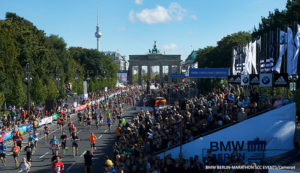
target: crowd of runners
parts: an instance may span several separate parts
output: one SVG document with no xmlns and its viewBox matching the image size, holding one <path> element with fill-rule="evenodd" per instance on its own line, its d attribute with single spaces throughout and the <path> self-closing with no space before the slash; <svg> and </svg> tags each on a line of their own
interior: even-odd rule
<svg viewBox="0 0 300 173">
<path fill-rule="evenodd" d="M 19 168 L 21 172 L 29 172 L 32 162 L 32 156 L 38 148 L 39 136 L 43 135 L 44 142 L 49 145 L 49 149 L 52 154 L 51 162 L 52 168 L 54 173 L 60 173 L 64 169 L 64 165 L 62 159 L 69 148 L 72 148 L 72 153 L 74 157 L 78 156 L 78 150 L 80 143 L 80 139 L 77 134 L 77 128 L 74 122 L 76 121 L 78 125 L 86 128 L 90 133 L 90 147 L 86 153 L 87 154 L 92 156 L 96 149 L 97 138 L 92 130 L 97 130 L 102 126 L 107 126 L 108 133 L 110 132 L 113 124 L 123 124 L 127 121 L 123 118 L 124 108 L 126 106 L 134 106 L 137 99 L 139 99 L 141 91 L 138 87 L 129 87 L 123 89 L 123 93 L 118 90 L 114 90 L 104 93 L 91 94 L 89 102 L 96 100 L 104 96 L 104 99 L 99 102 L 94 102 L 94 104 L 88 104 L 86 108 L 78 112 L 76 118 L 75 115 L 71 119 L 71 111 L 66 107 L 58 110 L 58 116 L 56 122 L 50 125 L 45 124 L 42 128 L 38 128 L 36 120 L 33 121 L 33 130 L 28 135 L 28 142 L 23 147 L 24 141 L 24 135 L 21 131 L 17 131 L 15 126 L 12 133 L 13 137 L 12 141 L 2 141 L 0 145 L 0 158 L 4 166 L 6 166 L 6 161 L 7 153 L 10 152 L 14 159 L 16 168 Z M 50 132 L 50 126 L 55 125 L 60 132 L 61 136 L 51 135 Z M 7 142 L 9 143 L 12 142 L 13 144 L 12 148 L 8 148 Z M 116 92 L 120 92 L 111 97 L 108 97 Z M 88 172 L 91 172 L 91 165 L 90 167 Z M 23 158 L 22 153 L 23 152 L 25 153 Z M 20 164 L 18 160 L 22 160 Z M 92 125 L 96 128 L 91 128 Z"/>
</svg>

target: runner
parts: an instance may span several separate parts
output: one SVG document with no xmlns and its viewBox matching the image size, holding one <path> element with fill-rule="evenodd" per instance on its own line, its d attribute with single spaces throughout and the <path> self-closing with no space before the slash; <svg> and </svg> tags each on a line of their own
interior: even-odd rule
<svg viewBox="0 0 300 173">
<path fill-rule="evenodd" d="M 36 119 L 33 121 L 33 129 L 36 130 L 38 125 L 38 123 Z"/>
<path fill-rule="evenodd" d="M 31 163 L 29 161 L 28 162 L 24 156 L 23 159 L 23 160 L 19 167 L 19 168 L 21 172 L 22 173 L 27 173 L 30 171 Z"/>
<path fill-rule="evenodd" d="M 59 130 L 60 128 L 61 119 L 60 115 L 57 117 L 57 126 Z"/>
<path fill-rule="evenodd" d="M 32 151 L 34 146 L 29 142 L 28 141 L 28 145 L 24 148 L 24 152 L 26 153 L 26 157 L 28 162 L 31 162 Z"/>
<path fill-rule="evenodd" d="M 68 124 L 69 132 L 70 136 L 71 135 L 73 130 L 73 125 L 75 125 L 71 122 L 69 122 Z"/>
<path fill-rule="evenodd" d="M 45 142 L 46 143 L 49 139 L 49 128 L 47 124 L 44 126 Z"/>
<path fill-rule="evenodd" d="M 38 137 L 39 133 L 35 130 L 33 134 L 34 142 L 34 148 L 37 148 L 39 138 L 38 140 Z"/>
<path fill-rule="evenodd" d="M 111 129 L 112 121 L 110 117 L 107 117 L 107 123 L 109 130 L 110 133 L 111 131 Z"/>
<path fill-rule="evenodd" d="M 60 121 L 61 129 L 61 133 L 64 129 L 64 120 L 65 122 L 64 118 L 62 118 L 60 119 L 61 123 Z"/>
<path fill-rule="evenodd" d="M 54 173 L 61 173 L 64 169 L 64 165 L 61 161 L 61 158 L 58 156 L 57 155 L 55 162 L 53 162 L 52 167 Z"/>
<path fill-rule="evenodd" d="M 0 143 L 0 158 L 4 166 L 6 166 L 6 156 L 7 146 L 6 146 L 4 141 Z"/>
<path fill-rule="evenodd" d="M 62 148 L 62 152 L 63 156 L 65 153 L 65 149 L 68 149 L 66 147 L 66 143 L 68 139 L 68 136 L 64 133 L 66 132 L 63 132 L 60 139 Z"/>
<path fill-rule="evenodd" d="M 92 152 L 96 150 L 96 148 L 95 143 L 97 138 L 93 132 L 92 132 L 90 137 L 91 151 L 92 155 L 94 153 Z"/>
<path fill-rule="evenodd" d="M 83 116 L 81 112 L 78 112 L 77 116 L 78 118 L 78 122 L 81 126 L 82 122 L 82 116 Z"/>
<path fill-rule="evenodd" d="M 18 158 L 19 152 L 20 154 L 20 149 L 18 145 L 15 143 L 14 142 L 14 146 L 13 146 L 11 151 L 13 152 L 13 155 L 15 162 L 16 167 L 20 166 L 19 165 Z"/>
<path fill-rule="evenodd" d="M 72 136 L 72 142 L 73 156 L 75 156 L 75 152 L 77 157 L 78 155 L 78 141 L 80 141 L 80 140 L 77 135 L 75 131 Z"/>
<path fill-rule="evenodd" d="M 73 124 L 72 128 L 72 132 L 71 134 L 73 137 L 73 134 L 77 132 L 77 130 L 74 124 Z"/>
<path fill-rule="evenodd" d="M 60 148 L 57 142 L 55 141 L 57 140 L 54 140 L 52 146 L 51 144 L 51 148 L 50 148 L 52 151 L 52 155 L 58 155 L 58 152 Z"/>
<path fill-rule="evenodd" d="M 15 138 L 16 143 L 20 150 L 22 150 L 22 144 L 23 138 L 19 130 Z"/>
<path fill-rule="evenodd" d="M 28 142 L 33 149 L 34 147 L 34 142 L 35 140 L 32 134 L 30 134 L 28 138 Z M 29 161 L 28 158 L 27 160 Z"/>
<path fill-rule="evenodd" d="M 87 121 L 87 125 L 90 132 L 91 129 L 91 116 L 89 114 L 86 120 Z"/>
<path fill-rule="evenodd" d="M 50 141 L 50 147 L 54 142 L 54 140 L 57 144 L 58 142 L 58 140 L 54 134 L 53 137 Z"/>
<path fill-rule="evenodd" d="M 100 115 L 99 117 L 98 113 L 96 113 L 95 123 L 96 125 L 97 131 L 100 123 Z"/>
<path fill-rule="evenodd" d="M 104 117 L 102 113 L 100 115 L 100 125 L 103 125 L 104 123 Z"/>
</svg>

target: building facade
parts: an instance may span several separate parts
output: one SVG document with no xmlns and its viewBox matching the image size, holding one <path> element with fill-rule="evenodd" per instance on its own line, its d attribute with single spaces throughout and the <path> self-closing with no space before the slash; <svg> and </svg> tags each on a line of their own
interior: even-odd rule
<svg viewBox="0 0 300 173">
<path fill-rule="evenodd" d="M 119 69 L 119 71 L 127 70 L 128 64 L 125 58 L 125 56 L 123 56 L 119 53 L 114 51 L 106 51 L 102 53 L 105 53 L 103 54 L 109 57 L 113 60 L 114 60 L 115 64 L 117 64 L 117 65 Z"/>
</svg>

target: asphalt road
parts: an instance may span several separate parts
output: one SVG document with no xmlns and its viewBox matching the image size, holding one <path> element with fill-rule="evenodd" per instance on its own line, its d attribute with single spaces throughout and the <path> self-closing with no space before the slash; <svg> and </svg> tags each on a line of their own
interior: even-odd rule
<svg viewBox="0 0 300 173">
<path fill-rule="evenodd" d="M 90 133 L 93 131 L 97 137 L 96 145 L 97 149 L 94 153 L 93 164 L 93 171 L 98 173 L 103 172 L 104 156 L 107 155 L 111 158 L 113 153 L 113 145 L 116 140 L 115 130 L 117 126 L 117 121 L 112 125 L 112 129 L 110 133 L 106 124 L 97 130 L 93 121 L 91 131 L 88 130 L 88 128 L 78 124 L 77 119 L 77 115 L 73 114 L 71 118 L 77 129 L 77 134 L 80 139 L 79 143 L 79 147 L 78 156 L 73 157 L 72 150 L 71 142 L 69 139 L 67 142 L 67 147 L 69 148 L 63 156 L 60 151 L 59 155 L 62 156 L 62 161 L 66 169 L 62 172 L 79 173 L 84 172 L 84 159 L 83 155 L 85 154 L 86 150 L 90 150 L 90 145 L 89 141 Z M 51 161 L 52 153 L 49 148 L 49 141 L 45 141 L 43 127 L 39 128 L 40 137 L 39 138 L 38 147 L 33 154 L 32 159 L 32 164 L 30 172 L 35 173 L 49 173 L 53 172 L 51 166 Z M 7 164 L 5 168 L 0 161 L 0 172 L 11 173 L 19 172 L 18 171 L 15 166 L 15 163 L 11 154 L 9 151 L 6 156 Z M 55 134 L 59 139 L 61 135 L 61 131 L 57 129 L 56 121 L 50 126 L 50 130 L 49 139 Z M 124 114 L 123 115 L 127 122 L 131 122 L 131 117 L 135 110 L 131 107 L 125 107 Z M 24 135 L 23 148 L 27 145 L 28 138 L 28 134 Z M 12 147 L 12 142 L 6 142 L 8 149 L 6 150 L 10 151 Z M 22 151 L 19 157 L 19 163 L 21 160 L 21 158 L 26 157 L 25 153 L 26 152 Z M 69 138 L 69 134 L 67 126 L 65 126 L 65 131 Z M 104 119 L 106 123 L 106 116 Z"/>
</svg>

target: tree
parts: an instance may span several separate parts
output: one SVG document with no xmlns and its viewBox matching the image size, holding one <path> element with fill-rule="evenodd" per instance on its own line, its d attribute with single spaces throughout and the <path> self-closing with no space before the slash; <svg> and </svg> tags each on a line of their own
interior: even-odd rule
<svg viewBox="0 0 300 173">
<path fill-rule="evenodd" d="M 32 86 L 30 87 L 32 87 L 31 91 L 32 99 L 36 104 L 42 104 L 44 103 L 47 96 L 47 89 L 44 85 L 41 79 L 37 76 L 34 78 L 33 79 Z"/>
</svg>

